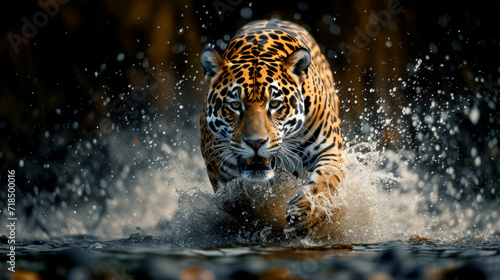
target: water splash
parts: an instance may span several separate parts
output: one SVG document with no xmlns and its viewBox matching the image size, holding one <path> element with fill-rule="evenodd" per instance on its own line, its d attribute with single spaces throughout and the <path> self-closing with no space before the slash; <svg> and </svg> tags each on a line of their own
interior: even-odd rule
<svg viewBox="0 0 500 280">
<path fill-rule="evenodd" d="M 243 215 L 236 217 L 226 212 L 228 203 L 233 203 L 243 196 L 252 198 L 256 201 L 271 201 L 279 190 L 267 192 L 255 187 L 247 187 L 239 190 L 229 187 L 214 194 L 207 179 L 204 162 L 199 151 L 193 145 L 197 140 L 193 139 L 179 145 L 163 142 L 154 149 L 144 148 L 138 151 L 144 158 L 155 159 L 151 165 L 135 169 L 129 164 L 124 164 L 114 184 L 107 185 L 112 196 L 106 200 L 104 216 L 99 217 L 95 204 L 82 202 L 65 208 L 51 208 L 35 218 L 46 227 L 46 232 L 39 230 L 23 231 L 23 237 L 29 239 L 88 234 L 107 240 L 125 237 L 135 233 L 157 236 L 165 246 L 204 247 L 231 244 L 275 243 L 284 246 L 316 246 L 326 244 L 356 244 L 377 243 L 392 240 L 402 240 L 414 234 L 440 241 L 450 243 L 470 237 L 479 238 L 480 242 L 486 242 L 498 233 L 500 226 L 498 209 L 479 199 L 480 205 L 467 204 L 439 193 L 439 180 L 424 180 L 428 173 L 415 164 L 415 154 L 409 151 L 377 150 L 374 142 L 363 142 L 348 146 L 343 155 L 346 163 L 345 176 L 338 194 L 341 202 L 346 205 L 347 212 L 341 224 L 339 233 L 329 240 L 318 241 L 298 238 L 289 231 L 278 230 L 257 221 L 245 220 L 245 210 L 235 203 L 234 209 Z M 294 193 L 299 190 L 301 181 L 290 177 L 283 188 Z M 122 137 L 129 137 L 127 132 L 121 132 L 110 144 L 109 149 L 116 149 Z M 116 153 L 111 164 L 127 162 Z M 99 219 L 103 220 L 97 225 L 93 224 Z M 179 133 L 180 137 L 189 131 Z M 460 191 L 453 189 L 450 194 Z M 34 225 L 26 223 L 27 228 Z"/>
</svg>

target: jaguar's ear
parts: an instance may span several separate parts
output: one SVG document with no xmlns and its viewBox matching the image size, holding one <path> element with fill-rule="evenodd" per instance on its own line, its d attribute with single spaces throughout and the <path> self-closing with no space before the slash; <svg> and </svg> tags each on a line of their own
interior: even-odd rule
<svg viewBox="0 0 500 280">
<path fill-rule="evenodd" d="M 307 70 L 311 62 L 311 56 L 308 50 L 302 48 L 295 51 L 291 54 L 284 60 L 284 64 L 287 69 L 298 78 L 299 82 L 302 83 L 307 75 Z"/>
<path fill-rule="evenodd" d="M 204 73 L 206 80 L 210 82 L 219 72 L 221 70 L 224 63 L 224 59 L 214 50 L 210 48 L 206 48 L 201 54 L 200 61 L 201 59 L 201 64 L 204 70 Z"/>
</svg>

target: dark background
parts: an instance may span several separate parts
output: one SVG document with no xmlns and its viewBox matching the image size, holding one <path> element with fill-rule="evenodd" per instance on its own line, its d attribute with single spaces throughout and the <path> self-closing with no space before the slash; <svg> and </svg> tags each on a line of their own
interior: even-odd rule
<svg viewBox="0 0 500 280">
<path fill-rule="evenodd" d="M 497 108 L 500 73 L 498 15 L 491 1 L 400 1 L 367 0 L 353 1 L 288 1 L 284 3 L 277 1 L 213 1 L 105 0 L 101 1 L 75 0 L 62 4 L 55 1 L 54 15 L 38 16 L 44 9 L 35 1 L 11 1 L 2 8 L 0 47 L 0 139 L 1 185 L 4 189 L 7 169 L 16 169 L 18 190 L 27 197 L 25 211 L 28 216 L 33 215 L 35 200 L 47 199 L 52 206 L 84 196 L 103 204 L 110 196 L 101 182 L 113 182 L 123 166 L 110 164 L 109 141 L 115 133 L 126 129 L 134 131 L 125 141 L 126 149 L 132 149 L 147 139 L 148 122 L 165 119 L 181 129 L 191 129 L 198 135 L 197 123 L 200 105 L 206 89 L 198 59 L 200 52 L 209 44 L 221 52 L 239 27 L 252 20 L 275 17 L 293 21 L 307 28 L 316 39 L 331 63 L 342 104 L 343 129 L 346 141 L 376 141 L 379 149 L 410 150 L 416 155 L 408 162 L 430 172 L 425 181 L 437 182 L 444 196 L 450 183 L 462 194 L 453 196 L 459 200 L 473 200 L 478 193 L 488 200 L 497 199 L 500 169 L 498 150 L 500 115 Z M 403 11 L 391 14 L 387 22 L 373 21 L 373 15 L 389 11 L 388 6 L 397 4 Z M 134 158 L 133 171 L 153 163 Z M 78 170 L 81 182 L 72 188 L 67 187 L 75 176 L 73 170 Z M 167 141 L 176 135 L 168 134 L 155 138 L 158 142 Z M 26 33 L 26 21 L 40 24 Z M 13 36 L 24 36 L 19 44 L 12 44 Z M 346 56 L 346 43 L 354 52 Z M 359 31 L 366 33 L 372 33 L 363 39 Z M 5 199 L 0 199 L 0 205 L 3 210 Z"/>
</svg>

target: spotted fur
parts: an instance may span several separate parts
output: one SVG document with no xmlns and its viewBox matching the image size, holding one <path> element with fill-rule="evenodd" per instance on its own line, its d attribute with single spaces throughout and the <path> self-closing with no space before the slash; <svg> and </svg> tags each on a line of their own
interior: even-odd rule
<svg viewBox="0 0 500 280">
<path fill-rule="evenodd" d="M 317 205 L 331 205 L 343 176 L 341 153 L 343 149 L 343 141 L 340 128 L 339 101 L 335 91 L 333 77 L 329 65 L 312 36 L 303 28 L 290 22 L 273 19 L 252 22 L 244 26 L 229 43 L 222 56 L 212 49 L 207 49 L 200 55 L 209 89 L 204 102 L 201 115 L 201 146 L 210 180 L 215 191 L 237 177 L 252 182 L 268 182 L 273 178 L 276 167 L 281 166 L 298 176 L 304 168 L 309 172 L 308 182 L 287 204 L 286 219 L 289 225 L 304 230 L 313 230 L 326 220 L 335 221 L 337 217 L 330 217 Z M 337 209 L 334 215 L 341 215 L 341 211 Z"/>
</svg>

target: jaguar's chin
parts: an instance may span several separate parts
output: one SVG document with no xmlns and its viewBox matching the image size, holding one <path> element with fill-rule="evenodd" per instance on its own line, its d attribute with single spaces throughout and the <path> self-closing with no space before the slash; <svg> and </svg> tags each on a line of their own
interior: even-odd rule
<svg viewBox="0 0 500 280">
<path fill-rule="evenodd" d="M 241 178 L 246 181 L 256 183 L 262 183 L 267 182 L 272 179 L 275 175 L 275 174 L 274 170 L 256 170 L 252 171 L 242 171 L 241 174 Z"/>
<path fill-rule="evenodd" d="M 266 182 L 272 179 L 275 175 L 275 159 L 263 158 L 257 156 L 252 158 L 248 158 L 241 162 L 241 178 L 246 181 L 258 183 Z"/>
</svg>

